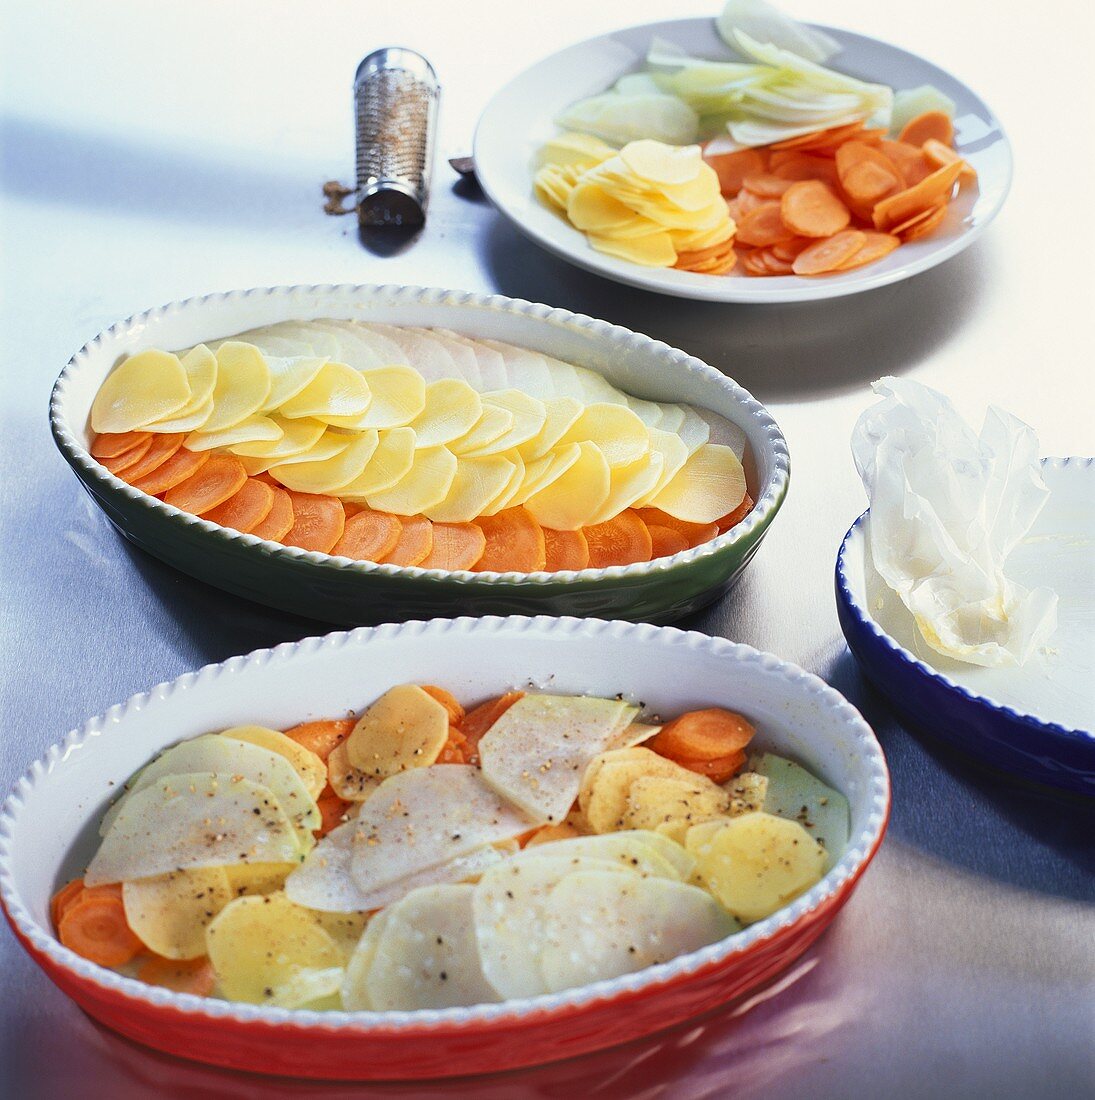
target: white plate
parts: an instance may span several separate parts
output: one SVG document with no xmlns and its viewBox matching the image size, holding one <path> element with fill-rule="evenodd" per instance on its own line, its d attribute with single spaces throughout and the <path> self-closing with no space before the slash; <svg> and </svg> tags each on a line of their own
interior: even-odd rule
<svg viewBox="0 0 1095 1100">
<path fill-rule="evenodd" d="M 829 27 L 820 27 L 844 47 L 830 65 L 855 77 L 888 84 L 899 90 L 931 83 L 956 101 L 956 147 L 978 172 L 978 188 L 964 190 L 953 203 L 942 225 L 930 236 L 902 246 L 885 259 L 852 272 L 808 278 L 792 276 L 758 278 L 737 274 L 717 276 L 641 266 L 599 253 L 589 246 L 584 235 L 538 201 L 532 190 L 532 159 L 538 147 L 558 130 L 553 120 L 569 103 L 608 89 L 621 75 L 643 68 L 645 54 L 654 36 L 662 36 L 696 55 L 725 60 L 734 56 L 716 32 L 714 18 L 692 18 L 638 26 L 588 40 L 558 52 L 527 69 L 493 96 L 480 119 L 473 144 L 477 178 L 491 201 L 524 234 L 553 253 L 581 267 L 622 283 L 680 297 L 725 302 L 785 303 L 842 296 L 890 284 L 936 266 L 968 247 L 999 211 L 1009 190 L 1013 166 L 1010 146 L 997 119 L 978 96 L 952 76 L 923 59 L 883 42 Z"/>
</svg>

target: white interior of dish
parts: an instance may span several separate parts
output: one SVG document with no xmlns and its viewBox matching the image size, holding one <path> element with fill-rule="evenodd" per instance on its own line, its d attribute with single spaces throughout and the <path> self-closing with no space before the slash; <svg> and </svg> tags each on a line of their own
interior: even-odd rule
<svg viewBox="0 0 1095 1100">
<path fill-rule="evenodd" d="M 55 943 L 48 921 L 49 898 L 61 883 L 79 874 L 95 848 L 99 815 L 124 781 L 160 749 L 194 735 L 248 722 L 282 729 L 300 721 L 359 710 L 395 683 L 426 679 L 450 688 L 462 701 L 473 702 L 513 687 L 609 696 L 619 692 L 655 711 L 671 715 L 688 708 L 722 704 L 742 711 L 759 726 L 758 747 L 793 757 L 847 796 L 852 815 L 849 847 L 823 881 L 789 907 L 724 942 L 653 969 L 663 971 L 744 946 L 814 907 L 859 868 L 881 833 L 888 801 L 888 783 L 881 751 L 863 720 L 839 695 L 815 677 L 751 648 L 669 628 L 573 619 L 486 619 L 416 623 L 336 634 L 234 659 L 151 690 L 76 731 L 17 787 L 6 808 L 11 819 L 0 822 L 0 883 L 10 910 L 13 894 L 29 915 L 37 939 L 69 965 L 87 966 Z M 628 985 L 636 975 L 598 986 Z"/>
<path fill-rule="evenodd" d="M 907 608 L 872 567 L 863 523 L 856 527 L 849 538 L 844 553 L 845 574 L 855 602 L 898 645 L 950 681 L 997 704 L 1070 729 L 1095 731 L 1095 474 L 1095 459 L 1046 459 L 1041 468 L 1051 495 L 1028 535 L 1014 551 L 1006 566 L 1008 575 L 1025 587 L 1049 586 L 1059 594 L 1057 632 L 1022 667 L 986 668 L 954 660 L 932 650 L 925 642 Z"/>
</svg>

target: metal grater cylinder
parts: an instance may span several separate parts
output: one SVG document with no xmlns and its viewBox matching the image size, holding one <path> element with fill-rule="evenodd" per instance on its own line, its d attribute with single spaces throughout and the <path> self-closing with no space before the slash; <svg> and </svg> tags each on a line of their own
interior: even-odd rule
<svg viewBox="0 0 1095 1100">
<path fill-rule="evenodd" d="M 388 47 L 369 54 L 359 65 L 354 82 L 356 145 L 357 204 L 359 223 L 364 226 L 391 225 L 414 226 L 424 224 L 433 159 L 436 121 L 440 90 L 434 69 L 422 55 L 408 48 Z"/>
</svg>

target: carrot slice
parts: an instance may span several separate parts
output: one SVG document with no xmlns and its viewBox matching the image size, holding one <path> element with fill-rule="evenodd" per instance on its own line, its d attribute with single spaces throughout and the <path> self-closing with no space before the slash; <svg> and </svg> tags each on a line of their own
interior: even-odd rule
<svg viewBox="0 0 1095 1100">
<path fill-rule="evenodd" d="M 835 165 L 831 158 L 817 156 L 812 154 L 793 151 L 787 155 L 787 159 L 772 169 L 774 177 L 792 181 L 817 180 L 831 184 L 835 184 L 837 176 Z"/>
<path fill-rule="evenodd" d="M 843 230 L 830 237 L 819 240 L 804 250 L 794 261 L 793 270 L 798 275 L 816 275 L 836 270 L 853 257 L 866 242 L 865 234 L 858 230 Z"/>
<path fill-rule="evenodd" d="M 875 229 L 888 232 L 892 227 L 906 222 L 912 217 L 949 200 L 955 182 L 961 170 L 961 163 L 955 162 L 936 169 L 918 183 L 879 202 L 875 207 L 872 215 Z"/>
<path fill-rule="evenodd" d="M 211 996 L 215 987 L 215 972 L 207 957 L 185 960 L 173 960 L 156 955 L 143 962 L 137 972 L 137 979 L 147 984 L 159 986 L 180 993 L 187 993 L 198 996 Z"/>
<path fill-rule="evenodd" d="M 784 223 L 781 214 L 781 202 L 767 201 L 745 214 L 738 226 L 736 237 L 737 243 L 757 247 L 765 247 L 788 239 L 797 234 Z"/>
<path fill-rule="evenodd" d="M 735 526 L 743 520 L 754 507 L 755 503 L 747 491 L 738 507 L 717 521 L 718 531 L 722 533 Z"/>
<path fill-rule="evenodd" d="M 432 547 L 433 537 L 433 526 L 431 521 L 423 516 L 401 517 L 401 531 L 395 546 L 387 555 L 380 559 L 383 563 L 408 567 L 418 565 L 427 558 Z"/>
<path fill-rule="evenodd" d="M 779 259 L 775 254 L 773 246 L 765 249 L 758 250 L 757 258 L 759 263 L 765 268 L 768 274 L 781 276 L 792 274 L 793 270 L 792 262 Z"/>
<path fill-rule="evenodd" d="M 141 431 L 130 431 L 121 433 L 102 433 L 96 436 L 90 447 L 90 454 L 97 459 L 117 457 L 127 451 L 150 438 L 152 433 Z"/>
<path fill-rule="evenodd" d="M 468 763 L 478 763 L 478 743 L 498 719 L 515 703 L 525 696 L 523 691 L 513 691 L 487 700 L 467 713 L 460 725 L 460 730 L 468 743 Z"/>
<path fill-rule="evenodd" d="M 105 967 L 117 967 L 129 962 L 144 949 L 144 945 L 126 923 L 124 907 L 120 896 L 84 891 L 83 895 L 68 908 L 61 917 L 58 927 L 58 935 L 62 944 L 88 960 Z"/>
<path fill-rule="evenodd" d="M 876 261 L 887 255 L 899 246 L 901 242 L 897 236 L 885 233 L 881 233 L 871 230 L 863 230 L 865 241 L 862 247 L 836 270 L 844 271 L 855 269 Z"/>
<path fill-rule="evenodd" d="M 670 528 L 679 532 L 685 536 L 690 547 L 695 546 L 716 536 L 718 532 L 717 524 L 702 524 L 681 520 L 659 509 L 651 507 L 636 509 L 636 512 L 648 526 L 652 524 Z"/>
<path fill-rule="evenodd" d="M 713 760 L 702 760 L 687 758 L 681 758 L 674 760 L 678 764 L 687 769 L 706 776 L 716 783 L 723 784 L 740 771 L 746 761 L 746 755 L 743 751 Z"/>
<path fill-rule="evenodd" d="M 532 572 L 545 569 L 546 560 L 545 538 L 543 530 L 526 508 L 522 506 L 504 510 L 491 517 L 481 517 L 474 522 L 482 529 L 486 540 L 485 552 L 474 567 L 476 571 L 521 572 Z"/>
<path fill-rule="evenodd" d="M 946 203 L 941 203 L 902 228 L 895 228 L 894 233 L 900 236 L 902 242 L 907 243 L 929 234 L 935 230 L 943 220 L 948 208 Z"/>
<path fill-rule="evenodd" d="M 589 564 L 590 552 L 585 534 L 581 530 L 571 531 L 562 531 L 544 528 L 546 560 L 545 569 L 550 572 L 569 570 L 579 570 L 587 568 Z"/>
<path fill-rule="evenodd" d="M 321 817 L 321 826 L 312 832 L 317 839 L 325 836 L 344 821 L 345 814 L 351 803 L 340 798 L 328 785 L 315 802 Z"/>
<path fill-rule="evenodd" d="M 129 482 L 133 487 L 154 496 L 159 496 L 185 481 L 199 471 L 212 458 L 212 452 L 193 452 L 181 447 L 163 463 L 153 471 L 141 478 Z"/>
<path fill-rule="evenodd" d="M 923 155 L 934 167 L 941 167 L 952 162 L 959 162 L 961 166 L 958 178 L 961 183 L 974 183 L 977 179 L 977 174 L 974 168 L 951 147 L 933 138 L 929 138 L 922 146 Z"/>
<path fill-rule="evenodd" d="M 646 745 L 651 749 L 671 759 L 715 760 L 729 756 L 745 748 L 755 735 L 755 727 L 741 715 L 723 708 L 707 708 L 685 713 L 665 724 L 661 729 Z"/>
<path fill-rule="evenodd" d="M 736 199 L 738 210 L 735 220 L 739 227 L 746 216 L 770 201 L 754 193 L 743 187 Z"/>
<path fill-rule="evenodd" d="M 879 149 L 899 170 L 907 187 L 917 184 L 933 170 L 932 162 L 920 148 L 905 142 L 885 139 L 879 143 Z"/>
<path fill-rule="evenodd" d="M 154 434 L 150 446 L 140 460 L 124 469 L 122 478 L 131 484 L 157 469 L 182 447 L 184 433 Z"/>
<path fill-rule="evenodd" d="M 954 131 L 952 120 L 945 112 L 937 110 L 923 112 L 906 123 L 899 135 L 899 140 L 917 146 L 923 146 L 930 138 L 949 146 L 953 145 Z"/>
<path fill-rule="evenodd" d="M 249 532 L 257 537 L 272 541 L 279 541 L 285 537 L 294 525 L 294 512 L 291 497 L 280 485 L 272 485 L 268 482 L 259 482 L 270 487 L 273 494 L 270 510 L 264 519 L 254 526 Z M 250 480 L 259 481 L 258 477 Z"/>
<path fill-rule="evenodd" d="M 272 509 L 274 501 L 274 490 L 268 485 L 253 478 L 249 478 L 236 493 L 223 503 L 205 514 L 204 518 L 223 527 L 231 528 L 244 533 L 251 533 L 266 517 Z"/>
<path fill-rule="evenodd" d="M 817 180 L 805 180 L 794 183 L 783 196 L 780 202 L 780 214 L 783 223 L 792 233 L 785 233 L 783 240 L 788 236 L 828 237 L 845 228 L 850 223 L 850 211 L 827 184 Z"/>
<path fill-rule="evenodd" d="M 55 930 L 59 927 L 60 920 L 64 913 L 77 899 L 84 889 L 83 879 L 76 879 L 69 882 L 54 894 L 50 903 L 50 912 L 51 922 Z"/>
<path fill-rule="evenodd" d="M 613 566 L 649 561 L 651 557 L 652 541 L 645 523 L 634 509 L 626 509 L 615 517 L 605 522 L 588 526 L 583 529 L 589 552 L 589 568 L 607 568 Z"/>
<path fill-rule="evenodd" d="M 769 276 L 771 273 L 763 260 L 762 255 L 763 249 L 758 248 L 742 254 L 742 265 L 748 274 L 754 276 Z"/>
<path fill-rule="evenodd" d="M 767 198 L 779 198 L 791 185 L 794 179 L 781 177 L 771 173 L 759 173 L 745 177 L 743 185 L 753 194 Z"/>
<path fill-rule="evenodd" d="M 319 720 L 300 724 L 284 731 L 285 735 L 326 761 L 332 751 L 348 737 L 356 724 L 357 718 Z"/>
<path fill-rule="evenodd" d="M 447 523 L 435 522 L 433 526 L 433 542 L 429 555 L 419 563 L 422 568 L 449 570 L 471 570 L 481 558 L 486 546 L 486 539 L 482 529 L 474 523 Z"/>
<path fill-rule="evenodd" d="M 421 689 L 442 705 L 448 713 L 450 723 L 459 724 L 465 716 L 465 709 L 450 691 L 435 685 L 421 685 Z"/>
<path fill-rule="evenodd" d="M 860 141 L 849 141 L 837 150 L 835 163 L 841 187 L 856 204 L 872 205 L 881 199 L 903 188 L 904 180 L 899 168 L 875 146 Z"/>
<path fill-rule="evenodd" d="M 113 457 L 105 457 L 99 460 L 101 465 L 120 478 L 125 471 L 135 466 L 152 448 L 153 438 L 150 434 L 149 437 L 130 448 Z"/>
<path fill-rule="evenodd" d="M 342 536 L 345 524 L 345 513 L 340 501 L 331 496 L 300 493 L 286 490 L 292 502 L 294 518 L 293 527 L 282 539 L 283 544 L 295 546 L 311 551 L 329 553 Z"/>
<path fill-rule="evenodd" d="M 403 527 L 400 518 L 387 512 L 375 511 L 365 508 L 346 518 L 342 535 L 331 551 L 335 555 L 361 560 L 380 562 L 397 547 Z"/>
<path fill-rule="evenodd" d="M 449 728 L 448 738 L 437 758 L 436 763 L 445 764 L 466 764 L 472 762 L 470 758 L 472 753 L 467 738 L 456 725 L 450 723 Z"/>
<path fill-rule="evenodd" d="M 798 237 L 771 246 L 771 253 L 778 258 L 789 263 L 793 263 L 794 259 L 807 247 L 814 241 L 810 238 Z"/>
<path fill-rule="evenodd" d="M 725 195 L 736 195 L 741 188 L 745 176 L 763 171 L 765 166 L 765 156 L 757 149 L 744 149 L 732 153 L 709 155 L 704 154 L 704 159 L 714 170 L 718 177 L 721 192 Z"/>
<path fill-rule="evenodd" d="M 648 524 L 647 528 L 651 539 L 651 560 L 671 556 L 689 548 L 688 538 L 681 531 L 659 524 Z"/>
<path fill-rule="evenodd" d="M 202 515 L 223 503 L 241 489 L 247 480 L 246 471 L 237 457 L 229 454 L 215 453 L 190 477 L 172 487 L 164 496 L 164 502 L 196 515 Z"/>
</svg>

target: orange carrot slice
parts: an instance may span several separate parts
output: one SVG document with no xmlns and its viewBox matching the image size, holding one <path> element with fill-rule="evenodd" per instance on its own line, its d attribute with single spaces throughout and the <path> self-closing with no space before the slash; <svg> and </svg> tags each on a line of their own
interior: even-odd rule
<svg viewBox="0 0 1095 1100">
<path fill-rule="evenodd" d="M 708 708 L 685 713 L 665 724 L 661 729 L 646 745 L 651 749 L 671 759 L 713 760 L 729 756 L 745 748 L 755 735 L 755 727 L 739 714 L 722 708 Z"/>
<path fill-rule="evenodd" d="M 736 237 L 737 243 L 757 247 L 765 247 L 788 239 L 798 234 L 786 225 L 781 215 L 781 202 L 767 201 L 745 214 L 738 226 Z"/>
<path fill-rule="evenodd" d="M 949 146 L 953 145 L 954 133 L 953 124 L 949 116 L 944 111 L 935 110 L 922 113 L 906 123 L 899 135 L 899 140 L 915 146 L 923 146 L 930 138 Z"/>
<path fill-rule="evenodd" d="M 922 153 L 933 166 L 940 167 L 953 162 L 959 162 L 961 166 L 958 179 L 961 184 L 976 182 L 977 174 L 974 168 L 951 147 L 933 138 L 929 138 L 922 146 Z"/>
<path fill-rule="evenodd" d="M 687 769 L 706 776 L 716 783 L 721 784 L 726 782 L 741 770 L 745 763 L 746 755 L 743 751 L 713 760 L 700 760 L 688 758 L 681 758 L 674 760 L 678 764 Z"/>
<path fill-rule="evenodd" d="M 250 533 L 260 538 L 272 541 L 280 541 L 292 529 L 294 522 L 293 504 L 289 495 L 280 485 L 272 485 L 268 482 L 260 482 L 269 486 L 273 494 L 271 508 L 266 517 L 251 529 Z"/>
<path fill-rule="evenodd" d="M 54 894 L 50 903 L 50 915 L 52 924 L 55 930 L 59 927 L 60 920 L 64 913 L 77 899 L 84 889 L 83 879 L 76 879 L 69 882 Z"/>
<path fill-rule="evenodd" d="M 321 826 L 312 832 L 317 839 L 325 836 L 344 821 L 345 815 L 351 803 L 340 798 L 328 785 L 317 800 L 316 804 L 321 816 Z"/>
<path fill-rule="evenodd" d="M 346 518 L 342 536 L 330 552 L 335 555 L 376 562 L 380 562 L 395 549 L 404 526 L 398 516 L 386 512 L 376 511 L 365 508 Z"/>
<path fill-rule="evenodd" d="M 635 510 L 648 526 L 652 524 L 667 527 L 680 532 L 687 539 L 689 547 L 697 545 L 716 536 L 718 532 L 717 524 L 702 524 L 681 520 L 657 508 L 648 507 Z"/>
<path fill-rule="evenodd" d="M 152 433 L 141 431 L 131 431 L 120 433 L 104 433 L 97 435 L 90 447 L 90 454 L 97 459 L 114 458 L 150 438 Z"/>
<path fill-rule="evenodd" d="M 120 477 L 129 469 L 135 466 L 150 451 L 154 437 L 150 436 L 114 457 L 105 457 L 99 460 L 104 467 L 116 476 Z"/>
<path fill-rule="evenodd" d="M 758 262 L 764 267 L 769 275 L 790 275 L 793 271 L 792 261 L 783 261 L 775 254 L 773 246 L 765 249 L 758 250 L 757 257 Z"/>
<path fill-rule="evenodd" d="M 767 198 L 779 198 L 791 185 L 794 179 L 781 177 L 771 173 L 759 173 L 746 177 L 743 184 L 752 194 Z"/>
<path fill-rule="evenodd" d="M 935 230 L 944 219 L 948 208 L 946 203 L 941 203 L 905 225 L 901 228 L 895 228 L 894 233 L 898 235 L 903 243 L 907 243 L 929 234 Z"/>
<path fill-rule="evenodd" d="M 247 474 L 240 460 L 231 454 L 215 453 L 190 477 L 172 487 L 164 496 L 164 502 L 196 515 L 202 515 L 223 503 L 241 489 L 247 480 Z"/>
<path fill-rule="evenodd" d="M 433 537 L 433 526 L 431 521 L 423 516 L 401 517 L 401 531 L 395 546 L 381 561 L 385 564 L 409 567 L 418 565 L 427 558 L 432 547 Z"/>
<path fill-rule="evenodd" d="M 132 484 L 158 468 L 181 448 L 184 437 L 183 433 L 154 434 L 149 448 L 136 463 L 126 466 L 122 473 L 123 479 Z"/>
<path fill-rule="evenodd" d="M 892 227 L 906 222 L 912 217 L 949 200 L 955 182 L 961 170 L 961 163 L 955 162 L 936 169 L 918 183 L 879 202 L 875 207 L 872 215 L 875 229 L 888 232 Z"/>
<path fill-rule="evenodd" d="M 735 526 L 743 520 L 755 506 L 755 503 L 747 491 L 738 507 L 717 521 L 717 526 L 720 534 Z"/>
<path fill-rule="evenodd" d="M 143 963 L 137 971 L 137 979 L 148 984 L 162 987 L 178 993 L 187 993 L 198 996 L 211 996 L 215 987 L 215 972 L 207 957 L 188 960 L 177 960 L 154 956 Z"/>
<path fill-rule="evenodd" d="M 843 230 L 830 237 L 818 241 L 804 250 L 794 261 L 793 268 L 795 274 L 804 276 L 821 274 L 839 269 L 841 265 L 849 261 L 866 242 L 865 234 L 858 230 Z"/>
<path fill-rule="evenodd" d="M 821 157 L 807 153 L 793 152 L 787 154 L 787 159 L 773 168 L 772 172 L 775 177 L 793 181 L 818 180 L 835 185 L 837 174 L 833 160 L 827 157 Z"/>
<path fill-rule="evenodd" d="M 743 187 L 735 201 L 737 205 L 737 214 L 732 216 L 739 227 L 743 219 L 748 215 L 770 201 L 754 193 Z"/>
<path fill-rule="evenodd" d="M 235 494 L 218 506 L 205 514 L 204 518 L 227 528 L 231 528 L 244 533 L 252 533 L 270 513 L 274 503 L 274 491 L 271 486 L 250 477 Z"/>
<path fill-rule="evenodd" d="M 544 528 L 546 560 L 545 569 L 550 572 L 569 570 L 579 570 L 587 568 L 589 563 L 589 548 L 585 534 L 581 530 L 571 531 L 562 531 Z"/>
<path fill-rule="evenodd" d="M 429 555 L 419 563 L 422 568 L 449 570 L 471 570 L 481 558 L 486 546 L 486 539 L 482 529 L 474 523 L 447 523 L 435 522 L 433 526 L 433 542 Z"/>
<path fill-rule="evenodd" d="M 524 697 L 525 692 L 513 691 L 490 699 L 469 711 L 460 725 L 460 730 L 467 742 L 470 763 L 478 763 L 478 743 L 498 719 L 515 703 Z"/>
<path fill-rule="evenodd" d="M 893 234 L 881 233 L 871 230 L 863 230 L 865 240 L 862 247 L 837 269 L 841 271 L 851 270 L 879 260 L 897 248 L 901 240 Z"/>
<path fill-rule="evenodd" d="M 741 257 L 743 267 L 748 274 L 754 276 L 768 276 L 771 274 L 763 260 L 762 255 L 763 249 L 756 248 L 742 254 Z"/>
<path fill-rule="evenodd" d="M 284 731 L 285 735 L 326 761 L 332 751 L 348 737 L 356 724 L 357 719 L 352 717 L 344 719 L 331 719 L 314 721 L 300 724 Z"/>
<path fill-rule="evenodd" d="M 634 509 L 626 509 L 615 517 L 605 522 L 588 526 L 583 529 L 589 552 L 589 567 L 600 568 L 650 561 L 653 543 L 646 524 Z"/>
<path fill-rule="evenodd" d="M 543 530 L 526 508 L 522 506 L 504 510 L 491 517 L 481 517 L 474 522 L 482 529 L 486 542 L 484 553 L 474 567 L 476 571 L 521 572 L 532 572 L 544 569 L 546 561 L 545 539 Z"/>
<path fill-rule="evenodd" d="M 741 188 L 745 176 L 763 171 L 765 166 L 765 156 L 757 149 L 744 149 L 733 153 L 710 155 L 704 154 L 704 160 L 714 169 L 719 180 L 720 189 L 723 195 L 735 196 Z"/>
<path fill-rule="evenodd" d="M 444 706 L 448 713 L 450 722 L 459 725 L 465 716 L 465 709 L 450 691 L 435 685 L 422 685 L 422 690 Z"/>
<path fill-rule="evenodd" d="M 807 247 L 814 241 L 810 238 L 797 237 L 784 242 L 780 242 L 770 247 L 772 254 L 783 261 L 790 263 Z"/>
<path fill-rule="evenodd" d="M 879 142 L 879 150 L 899 169 L 906 187 L 911 187 L 918 183 L 933 170 L 932 162 L 919 147 L 900 141 L 886 140 Z"/>
<path fill-rule="evenodd" d="M 659 524 L 648 524 L 647 528 L 651 539 L 651 560 L 671 556 L 689 548 L 689 541 L 682 532 Z"/>
<path fill-rule="evenodd" d="M 850 141 L 837 150 L 835 163 L 841 187 L 853 202 L 859 205 L 869 206 L 904 187 L 904 179 L 899 169 L 875 146 L 860 141 Z"/>
<path fill-rule="evenodd" d="M 473 754 L 466 737 L 456 725 L 450 723 L 448 738 L 437 758 L 436 763 L 443 764 L 466 764 L 474 762 L 470 758 Z"/>
<path fill-rule="evenodd" d="M 144 945 L 126 923 L 124 907 L 120 896 L 84 891 L 83 895 L 65 910 L 58 925 L 58 935 L 62 944 L 88 960 L 105 967 L 117 967 L 129 962 L 144 949 Z"/>
<path fill-rule="evenodd" d="M 182 447 L 153 471 L 141 478 L 129 482 L 133 487 L 154 496 L 159 496 L 185 481 L 199 471 L 212 457 L 212 452 L 193 452 Z"/>
<path fill-rule="evenodd" d="M 784 226 L 792 232 L 785 233 L 783 239 L 792 235 L 818 238 L 831 236 L 843 229 L 849 224 L 851 216 L 847 207 L 838 197 L 829 185 L 817 180 L 803 180 L 793 184 L 780 200 L 780 214 Z"/>
<path fill-rule="evenodd" d="M 286 490 L 292 502 L 294 520 L 292 529 L 280 540 L 286 545 L 296 546 L 306 550 L 324 553 L 329 553 L 342 536 L 345 523 L 345 513 L 340 501 L 331 496 L 300 493 Z"/>
</svg>

